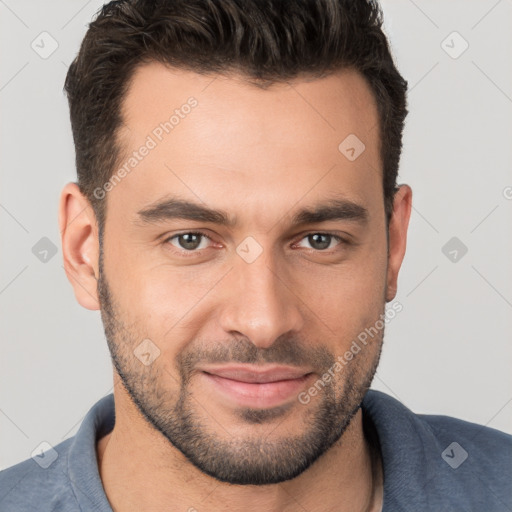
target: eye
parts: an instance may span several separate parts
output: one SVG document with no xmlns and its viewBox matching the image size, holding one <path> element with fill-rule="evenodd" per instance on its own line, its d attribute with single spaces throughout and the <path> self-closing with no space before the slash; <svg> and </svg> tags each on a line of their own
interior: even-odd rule
<svg viewBox="0 0 512 512">
<path fill-rule="evenodd" d="M 185 233 L 176 234 L 164 240 L 164 243 L 168 243 L 183 253 L 193 253 L 207 248 L 212 241 L 210 237 L 201 232 L 183 232 Z M 315 233 L 311 233 L 304 237 L 295 245 L 299 247 L 308 248 L 317 251 L 325 251 L 342 244 L 349 244 L 349 242 L 338 236 L 330 233 L 324 233 L 319 232 Z M 306 243 L 309 245 L 304 245 Z"/>
<path fill-rule="evenodd" d="M 310 248 L 320 251 L 333 248 L 335 246 L 345 242 L 343 239 L 338 236 L 332 234 L 326 233 L 313 233 L 308 235 L 301 240 L 298 245 L 301 246 L 300 244 L 305 240 L 309 244 Z M 338 242 L 334 245 L 330 245 L 334 242 Z"/>
<path fill-rule="evenodd" d="M 187 232 L 172 236 L 165 240 L 165 242 L 168 242 L 175 247 L 179 249 L 191 252 L 194 251 L 207 248 L 208 246 L 207 241 L 211 239 L 204 234 L 200 232 Z"/>
</svg>

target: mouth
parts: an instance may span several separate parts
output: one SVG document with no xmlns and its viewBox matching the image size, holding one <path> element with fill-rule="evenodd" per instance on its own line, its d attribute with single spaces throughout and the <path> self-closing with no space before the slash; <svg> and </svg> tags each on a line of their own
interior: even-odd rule
<svg viewBox="0 0 512 512">
<path fill-rule="evenodd" d="M 202 368 L 200 374 L 208 382 L 208 388 L 213 390 L 222 400 L 240 406 L 260 408 L 267 408 L 279 406 L 297 397 L 298 393 L 304 388 L 314 375 L 311 369 L 283 366 L 235 365 L 237 366 L 213 366 Z"/>
</svg>

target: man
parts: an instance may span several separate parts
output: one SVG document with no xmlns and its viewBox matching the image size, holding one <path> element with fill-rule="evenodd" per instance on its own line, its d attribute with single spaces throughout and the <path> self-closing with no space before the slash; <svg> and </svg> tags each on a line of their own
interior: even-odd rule
<svg viewBox="0 0 512 512">
<path fill-rule="evenodd" d="M 87 309 L 100 310 L 114 369 L 114 392 L 92 407 L 75 436 L 52 448 L 59 457 L 47 465 L 27 460 L 0 473 L 0 510 L 191 511 L 512 511 L 510 484 L 511 437 L 494 430 L 447 417 L 416 415 L 388 395 L 368 390 L 378 364 L 388 311 L 396 310 L 397 277 L 404 255 L 413 193 L 408 185 L 396 185 L 406 104 L 406 83 L 396 70 L 381 28 L 381 12 L 374 3 L 326 0 L 316 2 L 131 0 L 108 3 L 91 25 L 66 80 L 77 159 L 78 183 L 67 184 L 61 195 L 60 220 L 65 269 L 79 303 Z"/>
</svg>

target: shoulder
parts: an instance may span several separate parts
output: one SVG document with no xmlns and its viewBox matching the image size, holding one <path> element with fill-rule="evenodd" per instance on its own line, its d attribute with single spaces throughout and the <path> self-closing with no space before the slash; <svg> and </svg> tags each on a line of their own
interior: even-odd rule
<svg viewBox="0 0 512 512">
<path fill-rule="evenodd" d="M 374 422 L 389 427 L 404 426 L 404 422 L 414 429 L 420 437 L 426 436 L 442 443 L 452 438 L 455 433 L 460 441 L 464 441 L 468 447 L 475 448 L 474 455 L 483 457 L 490 456 L 498 456 L 502 454 L 503 448 L 512 449 L 512 435 L 503 432 L 489 427 L 444 415 L 438 415 L 416 414 L 396 399 L 382 392 L 371 390 L 367 394 L 362 405 L 363 409 L 369 413 Z"/>
<path fill-rule="evenodd" d="M 8 468 L 0 471 L 0 510 L 4 512 L 33 511 L 78 510 L 76 501 L 69 481 L 67 469 L 67 459 L 69 448 L 73 438 L 69 438 L 56 446 L 33 457 Z"/>
<path fill-rule="evenodd" d="M 510 471 L 512 462 L 512 436 L 496 429 L 451 417 L 439 415 L 426 415 L 420 414 L 415 417 L 427 427 L 442 446 L 451 441 L 458 444 L 450 448 L 442 457 L 450 457 L 452 451 L 461 452 L 464 457 L 463 448 L 468 456 L 482 464 L 492 464 L 493 471 L 505 470 Z M 501 463 L 507 463 L 504 468 Z"/>
<path fill-rule="evenodd" d="M 383 393 L 371 390 L 362 403 L 363 410 L 375 426 L 380 444 L 385 474 L 388 478 L 387 487 L 388 497 L 398 511 L 400 503 L 405 503 L 405 498 L 423 504 L 421 510 L 484 510 L 491 512 L 512 509 L 512 436 L 495 429 L 447 416 L 416 414 L 397 400 Z"/>
<path fill-rule="evenodd" d="M 109 394 L 97 401 L 85 416 L 76 435 L 52 447 L 33 454 L 32 458 L 26 460 L 0 472 L 0 511 L 5 512 L 22 512 L 34 511 L 41 512 L 78 512 L 82 510 L 111 511 L 100 477 L 97 464 L 96 441 L 112 430 L 115 422 L 115 407 L 113 394 Z"/>
<path fill-rule="evenodd" d="M 436 415 L 417 415 L 417 420 L 430 430 L 435 440 L 439 459 L 443 462 L 443 475 L 450 474 L 449 485 L 456 496 L 464 496 L 468 503 L 467 510 L 485 510 L 489 512 L 507 510 L 512 510 L 512 436 L 492 428 L 451 417 Z"/>
</svg>

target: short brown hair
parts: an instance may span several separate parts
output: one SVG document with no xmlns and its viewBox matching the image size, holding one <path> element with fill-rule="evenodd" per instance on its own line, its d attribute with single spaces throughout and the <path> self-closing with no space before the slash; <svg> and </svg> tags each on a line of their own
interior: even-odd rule
<svg viewBox="0 0 512 512">
<path fill-rule="evenodd" d="M 131 78 L 138 65 L 154 61 L 204 74 L 238 73 L 263 87 L 299 76 L 322 77 L 344 68 L 353 68 L 365 77 L 375 97 L 378 109 L 384 197 L 387 222 L 391 216 L 402 143 L 402 132 L 407 111 L 406 104 L 407 83 L 395 67 L 382 26 L 382 11 L 374 0 L 117 0 L 104 5 L 90 24 L 77 56 L 69 67 L 65 83 L 76 153 L 76 163 L 79 188 L 92 204 L 101 231 L 106 216 L 106 203 L 95 196 L 94 191 L 110 179 L 117 165 L 121 149 L 116 138 L 121 122 L 121 106 Z"/>
</svg>

